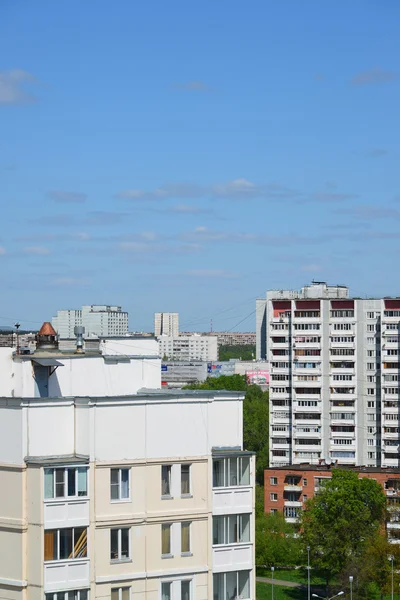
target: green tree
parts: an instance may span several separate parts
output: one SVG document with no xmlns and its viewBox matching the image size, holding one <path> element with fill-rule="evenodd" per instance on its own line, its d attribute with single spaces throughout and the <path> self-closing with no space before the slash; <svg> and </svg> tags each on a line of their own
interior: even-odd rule
<svg viewBox="0 0 400 600">
<path fill-rule="evenodd" d="M 356 472 L 347 470 L 333 469 L 332 474 L 332 479 L 328 481 L 322 490 L 307 502 L 301 518 L 302 540 L 303 552 L 308 545 L 311 549 L 313 566 L 324 572 L 328 583 L 332 576 L 340 574 L 350 562 L 360 560 L 369 544 L 374 540 L 383 524 L 386 511 L 386 498 L 381 486 L 375 480 L 367 478 L 359 479 Z"/>
<path fill-rule="evenodd" d="M 264 476 L 264 470 L 268 465 L 269 407 L 269 394 L 256 385 L 248 385 L 246 377 L 241 375 L 233 375 L 231 376 L 222 376 L 214 378 L 207 378 L 205 382 L 197 384 L 192 384 L 186 387 L 192 389 L 198 389 L 240 391 L 245 392 L 245 398 L 243 408 L 243 445 L 245 449 L 256 453 L 256 479 L 259 484 L 263 486 Z"/>
<path fill-rule="evenodd" d="M 295 536 L 296 531 L 295 526 L 286 522 L 282 513 L 265 514 L 263 510 L 256 513 L 256 565 L 269 567 L 272 566 L 295 566 L 299 564 L 301 553 L 299 538 Z"/>
<path fill-rule="evenodd" d="M 221 345 L 218 350 L 219 360 L 224 361 L 228 361 L 231 359 L 239 359 L 245 361 L 249 361 L 255 358 L 256 351 L 256 347 L 253 345 Z"/>
</svg>

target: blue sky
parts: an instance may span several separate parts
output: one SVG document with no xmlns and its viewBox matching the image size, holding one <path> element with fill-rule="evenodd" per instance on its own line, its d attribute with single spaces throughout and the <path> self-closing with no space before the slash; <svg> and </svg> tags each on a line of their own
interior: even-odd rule
<svg viewBox="0 0 400 600">
<path fill-rule="evenodd" d="M 354 295 L 399 295 L 400 203 L 399 160 L 400 52 L 398 0 L 361 0 L 326 2 L 319 0 L 212 0 L 193 1 L 181 0 L 84 0 L 1 0 L 0 9 L 0 181 L 1 198 L 0 265 L 1 281 L 0 324 L 10 325 L 17 318 L 28 329 L 51 317 L 58 308 L 75 308 L 87 303 L 117 303 L 129 310 L 131 330 L 152 329 L 153 311 L 180 311 L 182 329 L 209 329 L 211 317 L 215 329 L 254 330 L 254 299 L 272 288 L 296 288 L 313 279 L 349 285 Z"/>
</svg>

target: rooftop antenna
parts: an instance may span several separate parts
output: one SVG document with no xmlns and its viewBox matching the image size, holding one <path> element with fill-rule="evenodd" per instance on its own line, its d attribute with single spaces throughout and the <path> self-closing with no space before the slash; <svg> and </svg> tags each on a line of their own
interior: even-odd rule
<svg viewBox="0 0 400 600">
<path fill-rule="evenodd" d="M 16 354 L 19 355 L 20 353 L 19 342 L 19 338 L 18 331 L 20 327 L 21 324 L 18 322 L 17 321 L 14 325 L 16 329 Z"/>
<path fill-rule="evenodd" d="M 210 327 L 210 333 L 214 332 L 213 331 L 213 322 L 211 318 Z"/>
</svg>

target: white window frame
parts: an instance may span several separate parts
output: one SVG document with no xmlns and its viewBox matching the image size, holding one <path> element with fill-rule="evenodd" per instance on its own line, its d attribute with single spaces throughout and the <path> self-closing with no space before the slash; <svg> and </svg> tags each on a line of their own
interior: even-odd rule
<svg viewBox="0 0 400 600">
<path fill-rule="evenodd" d="M 251 536 L 251 513 L 238 513 L 240 514 L 217 515 L 213 515 L 213 519 L 216 518 L 223 519 L 223 542 L 214 543 L 214 538 L 213 541 L 213 546 L 234 545 L 247 545 L 252 543 Z M 229 520 L 236 518 L 236 531 L 239 541 L 229 541 Z M 248 524 L 249 528 L 249 541 L 244 541 L 240 539 L 243 535 L 243 518 L 247 516 L 249 520 Z"/>
<path fill-rule="evenodd" d="M 163 584 L 167 584 L 170 585 L 170 596 L 171 600 L 181 599 L 181 586 L 182 582 L 189 582 L 189 596 L 190 600 L 194 600 L 193 585 L 194 580 L 193 577 L 183 577 L 178 579 L 170 578 L 166 578 L 160 581 L 159 596 L 160 600 L 163 598 L 162 591 Z"/>
<path fill-rule="evenodd" d="M 81 600 L 81 592 L 86 592 L 87 595 L 86 600 L 90 600 L 90 589 L 88 588 L 86 589 L 82 589 L 72 590 L 53 592 L 49 593 L 45 593 L 45 600 L 58 600 L 62 595 L 63 593 L 64 597 L 64 600 L 68 600 L 68 593 L 72 593 L 76 594 L 76 600 Z"/>
<path fill-rule="evenodd" d="M 249 594 L 250 594 L 248 598 L 244 598 L 243 600 L 249 600 L 251 597 L 251 588 L 252 590 L 251 583 L 252 571 L 248 569 L 243 569 L 239 571 L 232 571 L 228 574 L 235 573 L 236 575 L 236 589 L 238 593 L 239 587 L 239 572 L 248 572 L 248 580 Z M 223 595 L 223 599 L 228 598 L 227 594 L 226 581 L 227 572 L 223 572 L 219 573 L 213 573 L 213 586 L 214 588 L 214 576 L 224 576 Z M 215 596 L 215 592 L 213 588 L 213 598 Z M 242 596 L 237 595 L 236 598 L 242 598 Z"/>
<path fill-rule="evenodd" d="M 161 557 L 164 558 L 171 558 L 174 556 L 173 553 L 173 540 L 174 524 L 170 522 L 164 522 L 166 523 L 161 523 Z M 162 550 L 163 527 L 169 527 L 169 552 L 167 553 L 163 553 Z"/>
<path fill-rule="evenodd" d="M 275 493 L 270 493 L 270 501 L 275 502 L 279 501 L 278 500 L 278 494 L 274 492 Z"/>
<path fill-rule="evenodd" d="M 173 465 L 171 464 L 163 464 L 162 463 L 160 472 L 161 478 L 161 498 L 164 499 L 169 499 L 173 498 L 172 492 L 172 488 L 173 482 L 172 483 L 173 475 Z M 169 493 L 165 494 L 163 492 L 163 470 L 164 468 L 168 469 L 169 475 Z"/>
<path fill-rule="evenodd" d="M 244 456 L 236 455 L 231 457 L 225 456 L 226 457 L 216 458 L 218 457 L 213 458 L 213 464 L 214 466 L 214 461 L 223 462 L 223 485 L 218 486 L 214 486 L 214 471 L 213 474 L 213 488 L 219 488 L 242 487 L 251 487 L 251 457 L 247 455 Z M 230 479 L 230 473 L 231 469 L 230 462 L 232 459 L 237 460 L 236 477 L 237 479 L 236 484 L 231 484 Z M 241 478 L 247 469 L 243 469 L 243 460 L 248 460 L 249 479 L 249 483 L 241 483 Z"/>
<path fill-rule="evenodd" d="M 121 527 L 117 528 L 110 528 L 110 563 L 122 562 L 126 562 L 131 561 L 131 527 Z M 118 558 L 111 558 L 111 539 L 112 531 L 118 531 Z M 122 557 L 122 530 L 128 530 L 128 557 Z"/>
<path fill-rule="evenodd" d="M 276 477 L 270 477 L 270 485 L 273 486 L 277 486 L 278 484 L 278 478 Z"/>
<path fill-rule="evenodd" d="M 81 500 L 89 497 L 89 469 L 88 465 L 69 465 L 65 466 L 61 465 L 60 466 L 44 467 L 43 472 L 43 496 L 45 502 L 56 501 L 61 501 L 77 499 Z M 64 496 L 56 496 L 56 470 L 64 470 Z M 86 495 L 78 495 L 78 469 L 85 469 L 86 473 Z M 75 470 L 75 495 L 68 496 L 68 476 L 67 471 L 73 469 Z M 53 495 L 50 497 L 46 497 L 46 472 L 52 471 Z"/>
<path fill-rule="evenodd" d="M 77 526 L 64 528 L 59 527 L 55 528 L 48 528 L 44 530 L 44 534 L 49 531 L 56 531 L 56 540 L 57 556 L 60 556 L 60 530 L 71 529 L 72 531 L 72 552 L 74 552 L 75 546 L 75 529 L 86 529 L 86 556 L 82 557 L 62 558 L 55 558 L 48 560 L 43 559 L 44 563 L 52 563 L 69 561 L 82 560 L 89 560 L 89 535 L 88 526 Z"/>
<path fill-rule="evenodd" d="M 116 503 L 131 502 L 131 467 L 110 467 L 110 503 Z M 112 500 L 111 494 L 112 486 L 115 485 L 111 483 L 111 473 L 114 469 L 118 471 L 118 498 Z M 128 495 L 125 499 L 121 497 L 122 485 L 122 471 L 127 469 L 128 473 Z"/>
</svg>

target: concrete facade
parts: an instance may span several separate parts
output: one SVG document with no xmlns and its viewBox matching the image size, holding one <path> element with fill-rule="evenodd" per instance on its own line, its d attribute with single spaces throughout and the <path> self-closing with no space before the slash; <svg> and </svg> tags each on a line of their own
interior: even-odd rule
<svg viewBox="0 0 400 600">
<path fill-rule="evenodd" d="M 159 351 L 162 358 L 167 357 L 168 360 L 195 361 L 218 361 L 218 346 L 216 337 L 204 336 L 195 334 L 188 336 L 166 336 L 162 335 L 158 337 Z"/>
<path fill-rule="evenodd" d="M 163 335 L 171 336 L 175 337 L 179 335 L 179 313 L 169 313 L 159 312 L 154 314 L 154 335 L 157 337 Z"/>
<path fill-rule="evenodd" d="M 86 305 L 76 311 L 75 309 L 59 310 L 56 316 L 52 318 L 52 324 L 60 338 L 71 338 L 75 337 L 74 326 L 81 326 L 85 327 L 85 336 L 90 337 L 112 336 L 125 335 L 128 333 L 128 313 L 123 311 L 120 306 L 102 305 Z"/>
<path fill-rule="evenodd" d="M 254 543 L 254 455 L 243 451 L 242 394 L 233 392 L 163 392 L 160 388 L 160 361 L 155 340 L 141 340 L 142 346 L 122 352 L 116 340 L 105 340 L 98 355 L 70 354 L 46 347 L 29 356 L 17 356 L 8 348 L 0 349 L 0 484 L 2 491 L 0 500 L 0 597 L 12 600 L 68 600 L 70 592 L 78 600 L 105 598 L 116 600 L 225 600 L 234 579 L 246 600 L 255 600 Z M 222 518 L 243 525 L 230 540 L 221 537 L 217 526 Z"/>
<path fill-rule="evenodd" d="M 366 299 L 349 298 L 347 288 L 316 283 L 297 292 L 290 291 L 268 292 L 266 304 L 266 349 L 270 367 L 270 466 L 305 463 L 317 464 L 320 459 L 328 459 L 344 465 L 400 467 L 399 398 L 400 298 Z"/>
<path fill-rule="evenodd" d="M 269 468 L 264 471 L 264 508 L 266 513 L 282 512 L 287 522 L 298 523 L 305 502 L 314 496 L 332 476 L 332 466 L 322 465 L 317 466 L 305 465 L 292 466 L 286 467 Z M 389 540 L 393 543 L 400 543 L 400 469 L 384 469 L 363 467 L 347 467 L 358 473 L 359 478 L 367 477 L 376 480 L 382 487 L 387 497 L 388 515 L 386 528 Z"/>
</svg>

